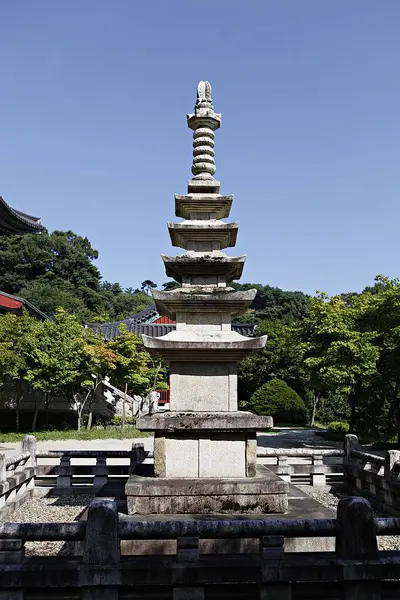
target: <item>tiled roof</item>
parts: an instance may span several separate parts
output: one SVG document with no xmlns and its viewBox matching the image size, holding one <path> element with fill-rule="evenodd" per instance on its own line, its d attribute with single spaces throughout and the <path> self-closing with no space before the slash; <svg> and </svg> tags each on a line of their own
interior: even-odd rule
<svg viewBox="0 0 400 600">
<path fill-rule="evenodd" d="M 40 222 L 40 218 L 28 215 L 9 206 L 0 195 L 0 235 L 6 235 L 30 233 L 38 233 L 44 230 L 44 228 Z"/>
<path fill-rule="evenodd" d="M 175 329 L 175 324 L 153 324 L 152 322 L 159 314 L 154 304 L 147 308 L 137 314 L 120 321 L 100 324 L 96 323 L 88 323 L 85 325 L 104 337 L 104 339 L 109 340 L 119 335 L 119 326 L 124 323 L 130 332 L 134 332 L 138 335 L 144 334 L 153 337 L 160 337 Z M 238 324 L 232 323 L 232 329 L 247 337 L 253 337 L 255 334 L 256 326 L 253 324 Z"/>
</svg>

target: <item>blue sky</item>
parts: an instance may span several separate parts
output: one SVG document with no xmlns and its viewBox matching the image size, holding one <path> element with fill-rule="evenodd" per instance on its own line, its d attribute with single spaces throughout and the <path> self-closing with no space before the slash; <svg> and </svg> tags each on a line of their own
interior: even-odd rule
<svg viewBox="0 0 400 600">
<path fill-rule="evenodd" d="M 159 254 L 179 254 L 170 244 L 165 221 L 174 219 L 174 193 L 185 193 L 191 165 L 191 133 L 186 125 L 186 113 L 193 110 L 198 80 L 207 79 L 212 83 L 215 110 L 223 115 L 222 127 L 216 134 L 216 176 L 221 182 L 221 192 L 235 195 L 230 219 L 241 221 L 237 247 L 229 254 L 248 254 L 242 282 L 257 282 L 310 293 L 321 289 L 331 294 L 364 288 L 379 272 L 393 277 L 400 276 L 400 166 L 400 0 L 216 0 L 212 3 L 189 0 L 114 0 L 73 0 L 66 2 L 20 0 L 0 3 L 0 140 L 0 194 L 14 207 L 40 216 L 49 230 L 70 229 L 89 238 L 100 254 L 97 263 L 105 279 L 136 288 L 147 277 L 161 285 L 166 279 Z"/>
</svg>

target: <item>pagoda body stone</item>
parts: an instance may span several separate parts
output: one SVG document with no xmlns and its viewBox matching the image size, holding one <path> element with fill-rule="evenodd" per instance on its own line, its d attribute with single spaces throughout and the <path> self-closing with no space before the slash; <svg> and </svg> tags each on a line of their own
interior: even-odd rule
<svg viewBox="0 0 400 600">
<path fill-rule="evenodd" d="M 161 337 L 142 336 L 145 347 L 150 354 L 161 357 L 168 363 L 170 372 L 170 412 L 142 416 L 137 423 L 138 429 L 154 432 L 154 478 L 131 477 L 126 487 L 129 513 L 188 513 L 231 512 L 235 509 L 247 513 L 285 512 L 287 505 L 287 485 L 265 469 L 261 474 L 256 465 L 256 431 L 271 428 L 272 417 L 259 417 L 248 412 L 238 411 L 237 394 L 237 363 L 250 354 L 263 348 L 267 337 L 248 338 L 232 330 L 232 317 L 246 311 L 255 297 L 256 290 L 236 291 L 228 284 L 241 277 L 246 256 L 228 257 L 222 250 L 235 246 L 239 223 L 226 223 L 220 219 L 229 217 L 233 196 L 220 195 L 220 183 L 214 179 L 214 131 L 220 127 L 221 115 L 215 113 L 211 99 L 211 85 L 207 82 L 199 82 L 195 113 L 187 116 L 188 125 L 193 131 L 193 177 L 188 184 L 188 195 L 175 195 L 175 214 L 185 220 L 179 223 L 167 223 L 172 245 L 185 249 L 180 256 L 162 256 L 167 274 L 182 286 L 169 292 L 152 290 L 158 312 L 176 320 L 176 329 Z"/>
</svg>

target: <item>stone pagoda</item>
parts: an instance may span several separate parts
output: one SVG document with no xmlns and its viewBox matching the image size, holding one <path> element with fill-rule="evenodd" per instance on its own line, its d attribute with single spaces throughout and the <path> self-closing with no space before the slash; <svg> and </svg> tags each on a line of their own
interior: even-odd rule
<svg viewBox="0 0 400 600">
<path fill-rule="evenodd" d="M 188 183 L 188 194 L 175 196 L 175 214 L 184 221 L 167 225 L 173 246 L 183 248 L 185 252 L 178 256 L 162 256 L 168 276 L 173 278 L 182 286 L 171 291 L 152 291 L 158 311 L 176 321 L 176 329 L 161 337 L 141 336 L 149 354 L 161 357 L 168 363 L 170 371 L 170 411 L 141 417 L 136 424 L 141 431 L 154 431 L 154 477 L 131 476 L 126 487 L 129 514 L 229 513 L 234 512 L 256 513 L 285 512 L 287 508 L 287 485 L 264 467 L 257 469 L 256 431 L 269 429 L 273 423 L 271 417 L 260 417 L 248 412 L 238 411 L 237 390 L 237 363 L 251 353 L 263 349 L 267 336 L 251 338 L 240 335 L 231 328 L 232 317 L 246 311 L 255 297 L 256 290 L 236 291 L 228 285 L 241 277 L 246 256 L 229 257 L 222 250 L 235 246 L 238 229 L 238 222 L 227 223 L 221 220 L 229 216 L 233 197 L 220 194 L 220 182 L 215 180 L 214 133 L 221 125 L 221 115 L 214 112 L 210 83 L 201 81 L 198 86 L 194 113 L 187 115 L 188 127 L 193 130 L 193 177 Z"/>
</svg>

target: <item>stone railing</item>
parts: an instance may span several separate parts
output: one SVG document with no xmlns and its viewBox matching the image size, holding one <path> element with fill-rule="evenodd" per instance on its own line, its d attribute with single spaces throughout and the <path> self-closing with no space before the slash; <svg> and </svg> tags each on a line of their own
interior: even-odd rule
<svg viewBox="0 0 400 600">
<path fill-rule="evenodd" d="M 352 493 L 360 494 L 367 497 L 377 509 L 390 514 L 400 515 L 400 451 L 394 450 L 387 451 L 383 457 L 369 453 L 360 448 L 357 436 L 350 434 L 345 437 L 345 453 L 344 466 L 347 489 Z"/>
<path fill-rule="evenodd" d="M 131 450 L 113 450 L 105 451 L 99 450 L 87 451 L 83 450 L 77 451 L 70 450 L 42 452 L 37 451 L 37 442 L 35 436 L 26 436 L 22 442 L 20 455 L 8 457 L 0 452 L 0 514 L 3 518 L 27 500 L 32 497 L 35 491 L 35 482 L 41 486 L 55 488 L 60 492 L 84 484 L 86 490 L 97 490 L 116 478 L 127 478 L 134 470 L 140 464 L 144 461 L 147 455 L 142 444 L 133 444 Z M 113 460 L 113 464 L 108 464 L 109 460 Z"/>
<path fill-rule="evenodd" d="M 13 511 L 25 501 L 33 495 L 34 487 L 35 465 L 35 457 L 36 439 L 32 436 L 26 436 L 22 443 L 21 454 L 7 458 L 5 454 L 0 453 L 0 514 L 3 516 Z"/>
<path fill-rule="evenodd" d="M 121 598 L 171 598 L 177 600 L 203 600 L 207 598 L 288 600 L 295 598 L 321 597 L 372 600 L 398 596 L 400 564 L 400 552 L 378 552 L 377 536 L 400 534 L 400 518 L 374 518 L 372 508 L 366 499 L 354 497 L 340 500 L 336 519 L 306 520 L 209 519 L 151 520 L 119 516 L 116 503 L 106 499 L 96 499 L 89 505 L 87 520 L 74 523 L 0 523 L 0 597 L 16 600 L 41 597 L 44 587 L 48 598 L 80 598 L 84 600 L 117 600 Z M 43 541 L 56 540 L 81 544 L 82 556 L 25 556 L 25 541 Z M 284 553 L 284 539 L 296 537 L 316 538 L 322 536 L 336 538 L 336 552 Z M 201 540 L 226 540 L 231 539 L 254 539 L 257 552 L 236 554 L 202 554 L 200 548 Z M 121 555 L 121 544 L 144 540 L 153 545 L 153 553 L 145 555 L 138 553 Z M 156 553 L 159 540 L 172 540 L 175 544 L 175 553 L 166 557 Z"/>
<path fill-rule="evenodd" d="M 109 482 L 116 478 L 127 477 L 131 474 L 138 464 L 142 463 L 147 456 L 143 444 L 133 443 L 131 450 L 68 450 L 41 452 L 36 452 L 36 480 L 42 484 L 55 484 L 58 489 L 68 489 L 79 484 L 92 485 L 94 489 L 99 489 Z M 113 463 L 108 462 L 113 458 Z"/>
<path fill-rule="evenodd" d="M 282 479 L 290 483 L 317 486 L 321 486 L 333 483 L 339 483 L 343 482 L 344 473 L 343 464 L 344 451 L 337 449 L 315 449 L 309 448 L 285 449 L 257 448 L 257 457 L 264 459 L 263 462 Z"/>
</svg>

